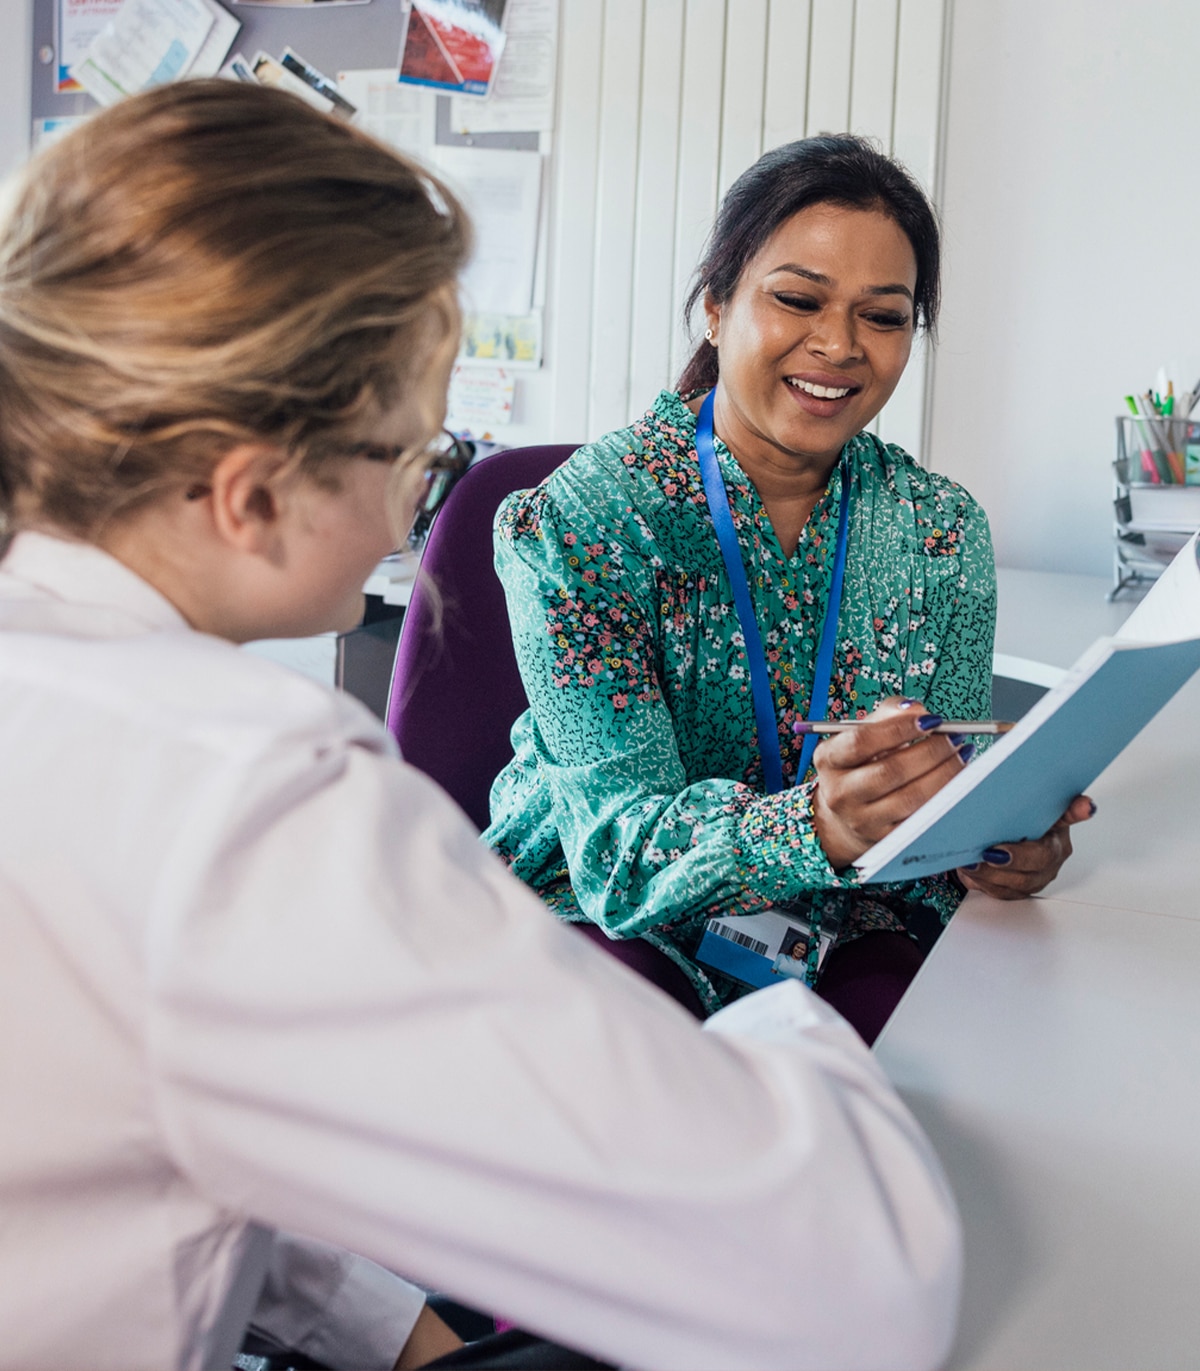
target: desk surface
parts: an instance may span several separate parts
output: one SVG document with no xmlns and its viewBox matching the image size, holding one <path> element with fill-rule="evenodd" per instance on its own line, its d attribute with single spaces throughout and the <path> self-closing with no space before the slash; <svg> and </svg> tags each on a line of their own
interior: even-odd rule
<svg viewBox="0 0 1200 1371">
<path fill-rule="evenodd" d="M 1092 787 L 1100 813 L 1076 830 L 1075 855 L 1047 897 L 1009 905 L 971 895 L 953 920 L 879 1040 L 876 1053 L 939 1149 L 964 1214 L 967 1260 L 961 1332 L 949 1366 L 979 1369 L 1196 1367 L 1200 1359 L 1200 974 L 1200 884 L 1195 878 L 1197 770 L 1200 762 L 1200 677 L 1182 691 Z M 1008 651 L 1025 657 L 1043 633 L 1063 666 L 1076 655 L 1071 632 L 1088 641 L 1107 628 L 1079 623 L 1075 584 L 1056 599 L 1055 578 L 1018 573 L 1034 622 L 1005 625 Z"/>
<path fill-rule="evenodd" d="M 1111 604 L 1105 597 L 1112 585 L 1109 578 L 1080 575 L 1052 574 L 1004 568 L 997 568 L 998 602 L 996 652 L 1064 668 L 1071 666 L 1096 638 L 1114 633 L 1131 613 L 1139 597 L 1130 591 Z"/>
</svg>

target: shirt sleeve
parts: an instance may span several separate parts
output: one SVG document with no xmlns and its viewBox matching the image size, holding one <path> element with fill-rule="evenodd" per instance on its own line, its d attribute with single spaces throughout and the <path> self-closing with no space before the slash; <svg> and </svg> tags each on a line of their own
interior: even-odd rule
<svg viewBox="0 0 1200 1371">
<path fill-rule="evenodd" d="M 425 1292 L 365 1258 L 293 1233 L 276 1233 L 263 1284 L 249 1327 L 259 1338 L 281 1350 L 300 1352 L 321 1365 L 351 1367 L 361 1371 L 392 1371 L 425 1303 Z"/>
<path fill-rule="evenodd" d="M 928 1143 L 852 1029 L 797 984 L 774 987 L 701 1030 L 685 1011 L 552 917 L 478 840 L 473 828 L 434 785 L 396 760 L 363 747 L 304 747 L 286 742 L 206 783 L 162 862 L 147 926 L 148 1053 L 160 1126 L 176 1165 L 199 1190 L 232 1213 L 357 1252 L 419 1283 L 621 1364 L 655 1367 L 933 1367 L 945 1356 L 954 1327 L 961 1247 L 954 1204 Z"/>
<path fill-rule="evenodd" d="M 769 796 L 736 780 L 715 777 L 689 782 L 683 767 L 671 712 L 657 666 L 659 594 L 653 565 L 626 529 L 605 521 L 554 481 L 506 506 L 497 524 L 496 566 L 505 590 L 517 659 L 531 708 L 533 745 L 577 899 L 584 913 L 616 936 L 634 936 L 655 928 L 698 921 L 713 913 L 748 912 L 812 892 L 856 885 L 853 873 L 840 876 L 830 867 L 813 828 L 811 782 Z M 636 514 L 628 522 L 636 536 Z"/>
</svg>

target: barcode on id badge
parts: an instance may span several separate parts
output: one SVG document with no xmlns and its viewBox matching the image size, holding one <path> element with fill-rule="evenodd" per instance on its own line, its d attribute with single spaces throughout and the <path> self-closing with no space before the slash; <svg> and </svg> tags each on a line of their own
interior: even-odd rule
<svg viewBox="0 0 1200 1371">
<path fill-rule="evenodd" d="M 720 937 L 725 938 L 761 956 L 766 956 L 768 952 L 768 944 L 739 931 L 730 928 L 715 918 L 708 921 L 707 930 Z"/>
</svg>

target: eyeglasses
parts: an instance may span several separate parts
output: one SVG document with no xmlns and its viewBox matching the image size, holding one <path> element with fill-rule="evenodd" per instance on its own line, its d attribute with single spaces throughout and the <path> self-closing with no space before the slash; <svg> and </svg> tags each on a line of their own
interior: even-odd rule
<svg viewBox="0 0 1200 1371">
<path fill-rule="evenodd" d="M 422 467 L 425 486 L 417 504 L 408 544 L 415 549 L 422 543 L 436 514 L 445 502 L 451 491 L 474 460 L 475 444 L 460 439 L 448 430 L 443 430 L 425 449 L 415 452 L 409 447 L 363 443 L 344 449 L 345 454 L 391 464 L 404 459 L 407 465 Z M 185 498 L 191 502 L 211 495 L 212 487 L 206 484 L 196 484 L 186 490 Z"/>
<path fill-rule="evenodd" d="M 423 466 L 424 487 L 417 504 L 409 541 L 410 547 L 416 548 L 422 543 L 437 513 L 474 459 L 475 449 L 473 444 L 460 439 L 448 430 L 444 431 L 417 456 L 409 448 L 371 444 L 359 444 L 347 450 L 350 455 L 365 457 L 369 460 L 393 463 L 403 457 L 407 463 Z"/>
</svg>

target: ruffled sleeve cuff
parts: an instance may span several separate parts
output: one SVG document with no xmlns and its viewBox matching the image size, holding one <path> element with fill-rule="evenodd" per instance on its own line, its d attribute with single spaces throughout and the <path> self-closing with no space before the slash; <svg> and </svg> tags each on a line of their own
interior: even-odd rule
<svg viewBox="0 0 1200 1371">
<path fill-rule="evenodd" d="M 747 805 L 735 828 L 733 854 L 742 882 L 767 904 L 783 904 L 820 889 L 853 889 L 860 883 L 853 867 L 837 874 L 828 862 L 813 825 L 812 801 L 817 781 L 811 780 L 774 795 L 758 795 Z"/>
</svg>

